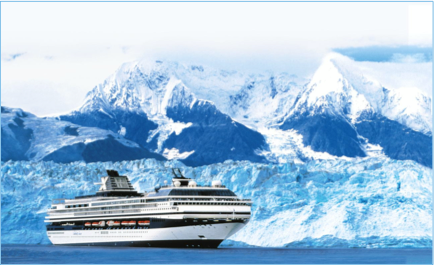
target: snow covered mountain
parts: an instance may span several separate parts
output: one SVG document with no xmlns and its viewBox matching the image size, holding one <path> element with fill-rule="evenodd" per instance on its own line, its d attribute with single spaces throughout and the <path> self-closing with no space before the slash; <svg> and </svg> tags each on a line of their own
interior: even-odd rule
<svg viewBox="0 0 434 265">
<path fill-rule="evenodd" d="M 143 158 L 155 158 L 161 160 L 165 160 L 165 158 L 158 154 L 152 153 L 136 144 L 110 131 L 95 128 L 85 127 L 52 118 L 39 118 L 32 114 L 18 109 L 14 109 L 1 106 L 1 135 L 2 139 L 1 152 L 1 161 L 16 160 L 47 161 L 52 161 L 66 163 L 74 161 L 84 161 L 88 162 L 103 161 L 114 161 L 131 160 Z"/>
<path fill-rule="evenodd" d="M 234 72 L 219 71 L 198 66 L 189 66 L 158 61 L 151 64 L 144 62 L 125 63 L 115 74 L 89 92 L 84 104 L 79 110 L 59 118 L 85 126 L 93 126 L 121 133 L 127 138 L 149 149 L 162 154 L 171 159 L 176 158 L 180 159 L 189 165 L 201 165 L 222 162 L 228 159 L 257 161 L 266 161 L 266 159 L 257 153 L 268 149 L 264 137 L 250 125 L 266 120 L 264 117 L 276 115 L 275 109 L 283 108 L 290 103 L 298 88 L 294 81 L 296 77 L 282 74 L 276 77 L 248 76 Z M 238 121 L 237 119 L 253 121 L 246 126 Z"/>
<path fill-rule="evenodd" d="M 385 88 L 377 81 L 367 76 L 348 58 L 338 54 L 330 54 L 325 59 L 303 91 L 299 95 L 295 103 L 280 122 L 279 127 L 284 130 L 292 129 L 303 135 L 303 144 L 311 147 L 314 151 L 325 152 L 335 156 L 362 157 L 368 155 L 369 145 L 379 145 L 388 157 L 404 160 L 410 159 L 427 166 L 432 166 L 432 143 L 431 98 L 419 89 L 415 88 Z"/>
<path fill-rule="evenodd" d="M 332 53 L 327 55 L 310 80 L 283 73 L 268 73 L 258 74 L 219 70 L 200 65 L 190 65 L 173 62 L 153 61 L 140 61 L 123 64 L 116 72 L 88 93 L 84 103 L 79 109 L 58 118 L 80 126 L 101 128 L 169 159 L 178 159 L 191 166 L 207 165 L 228 160 L 248 160 L 252 162 L 277 162 L 282 163 L 296 161 L 301 163 L 317 159 L 349 159 L 357 157 L 388 157 L 400 160 L 413 160 L 424 166 L 432 167 L 432 140 L 431 101 L 432 95 L 426 85 L 413 81 L 419 77 L 413 73 L 404 79 L 399 78 L 410 70 L 394 64 L 368 64 L 354 61 L 340 54 Z M 417 70 L 427 69 L 429 65 L 421 65 Z"/>
<path fill-rule="evenodd" d="M 314 161 L 303 164 L 266 164 L 230 161 L 201 167 L 188 167 L 176 161 L 157 161 L 153 159 L 132 161 L 95 163 L 74 162 L 69 164 L 42 162 L 9 161 L 1 163 L 2 243 L 16 243 L 49 244 L 45 231 L 43 220 L 53 198 L 67 198 L 94 193 L 99 188 L 93 184 L 104 174 L 106 169 L 118 170 L 121 174 L 129 176 L 134 188 L 142 192 L 153 189 L 155 185 L 171 179 L 171 167 L 180 167 L 186 177 L 193 178 L 199 184 L 207 185 L 213 180 L 219 180 L 238 195 L 245 198 L 251 198 L 253 202 L 252 217 L 248 225 L 222 244 L 236 246 L 251 245 L 269 247 L 368 247 L 372 248 L 409 247 L 432 247 L 432 183 L 431 170 L 412 161 L 399 161 L 386 158 L 364 158 L 351 161 L 338 160 Z"/>
<path fill-rule="evenodd" d="M 335 53 L 330 53 L 324 58 L 322 63 L 308 84 L 306 90 L 301 93 L 300 98 L 289 112 L 288 116 L 309 112 L 311 114 L 328 114 L 334 116 L 342 116 L 354 123 L 362 114 L 374 112 L 392 120 L 396 121 L 413 130 L 427 134 L 431 134 L 432 130 L 431 107 L 431 95 L 427 94 L 417 87 L 405 87 L 405 85 L 397 87 L 386 87 L 382 85 L 380 81 L 369 75 L 369 71 L 365 70 L 362 66 L 345 56 Z"/>
<path fill-rule="evenodd" d="M 361 64 L 339 54 L 329 54 L 309 81 L 286 73 L 251 74 L 213 69 L 205 66 L 156 61 L 126 63 L 111 76 L 88 93 L 83 105 L 77 110 L 57 118 L 40 118 L 19 109 L 1 107 L 2 121 L 2 243 L 48 243 L 42 219 L 51 199 L 89 194 L 97 191 L 93 183 L 110 168 L 129 176 L 138 191 L 153 189 L 154 185 L 170 178 L 170 168 L 177 167 L 200 184 L 207 184 L 212 180 L 220 180 L 240 196 L 253 199 L 253 216 L 248 225 L 223 244 L 239 246 L 248 245 L 277 247 L 432 247 L 432 168 L 432 134 L 431 107 L 432 93 L 425 87 L 396 78 L 395 69 L 407 70 L 401 66 Z M 388 69 L 381 76 L 379 66 Z"/>
</svg>

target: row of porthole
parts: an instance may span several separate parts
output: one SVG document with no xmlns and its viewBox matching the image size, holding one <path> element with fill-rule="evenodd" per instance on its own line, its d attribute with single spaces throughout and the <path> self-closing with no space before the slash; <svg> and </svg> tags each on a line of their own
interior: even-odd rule
<svg viewBox="0 0 434 265">
<path fill-rule="evenodd" d="M 145 211 L 149 211 L 164 210 L 173 210 L 175 209 L 167 208 L 159 208 L 155 209 L 142 209 Z"/>
</svg>

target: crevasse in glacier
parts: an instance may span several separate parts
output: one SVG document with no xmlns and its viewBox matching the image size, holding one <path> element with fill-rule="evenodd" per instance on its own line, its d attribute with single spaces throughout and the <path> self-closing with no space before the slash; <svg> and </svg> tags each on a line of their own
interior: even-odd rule
<svg viewBox="0 0 434 265">
<path fill-rule="evenodd" d="M 263 164 L 244 161 L 239 162 L 227 161 L 222 163 L 198 167 L 188 167 L 177 161 L 157 161 L 153 159 L 119 162 L 101 162 L 93 163 L 75 162 L 67 164 L 48 162 L 2 162 L 2 243 L 19 243 L 48 244 L 43 219 L 52 199 L 59 198 L 70 198 L 95 192 L 97 188 L 93 183 L 105 174 L 105 169 L 114 169 L 123 174 L 128 175 L 135 188 L 141 192 L 152 189 L 155 185 L 171 178 L 171 167 L 180 167 L 187 177 L 193 178 L 200 184 L 207 184 L 216 179 L 220 180 L 238 195 L 253 200 L 252 217 L 247 226 L 226 241 L 221 245 L 284 247 L 432 247 L 432 185 L 431 170 L 412 161 L 398 161 L 383 157 L 344 160 L 330 160 L 314 161 L 303 164 L 288 163 L 280 164 Z"/>
</svg>

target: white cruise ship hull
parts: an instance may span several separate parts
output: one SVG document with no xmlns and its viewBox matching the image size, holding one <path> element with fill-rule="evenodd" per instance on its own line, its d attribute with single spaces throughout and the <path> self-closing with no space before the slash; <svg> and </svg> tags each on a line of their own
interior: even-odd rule
<svg viewBox="0 0 434 265">
<path fill-rule="evenodd" d="M 48 238 L 55 245 L 111 246 L 126 246 L 149 247 L 167 247 L 216 248 L 225 239 L 239 231 L 246 224 L 242 222 L 225 222 L 227 223 L 209 224 L 205 224 L 177 227 L 172 227 L 145 229 L 110 229 L 88 230 L 75 230 L 47 231 Z"/>
<path fill-rule="evenodd" d="M 74 199 L 54 199 L 51 209 L 47 211 L 46 221 L 47 236 L 54 245 L 109 246 L 165 247 L 192 248 L 216 248 L 224 240 L 236 233 L 249 221 L 251 214 L 251 200 L 240 199 L 235 193 L 223 186 L 220 181 L 213 181 L 211 186 L 198 186 L 195 181 L 184 177 L 178 168 L 179 178 L 173 169 L 172 172 L 175 176 L 172 180 L 173 186 L 157 186 L 153 191 L 142 194 L 135 191 L 127 177 L 119 175 L 117 171 L 107 170 L 108 176 L 101 178 L 100 189 L 96 194 L 79 196 Z"/>
</svg>

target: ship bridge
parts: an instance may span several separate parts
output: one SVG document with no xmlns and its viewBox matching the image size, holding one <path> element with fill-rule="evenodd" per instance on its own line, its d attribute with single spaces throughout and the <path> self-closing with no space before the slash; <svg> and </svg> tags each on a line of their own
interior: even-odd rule
<svg viewBox="0 0 434 265">
<path fill-rule="evenodd" d="M 80 199 L 94 197 L 127 197 L 125 196 L 134 197 L 139 197 L 144 195 L 137 192 L 133 187 L 127 176 L 121 176 L 117 171 L 113 170 L 106 170 L 108 176 L 102 177 L 100 182 L 93 183 L 96 185 L 100 185 L 100 187 L 96 194 L 94 195 L 77 196 L 75 199 Z"/>
</svg>

